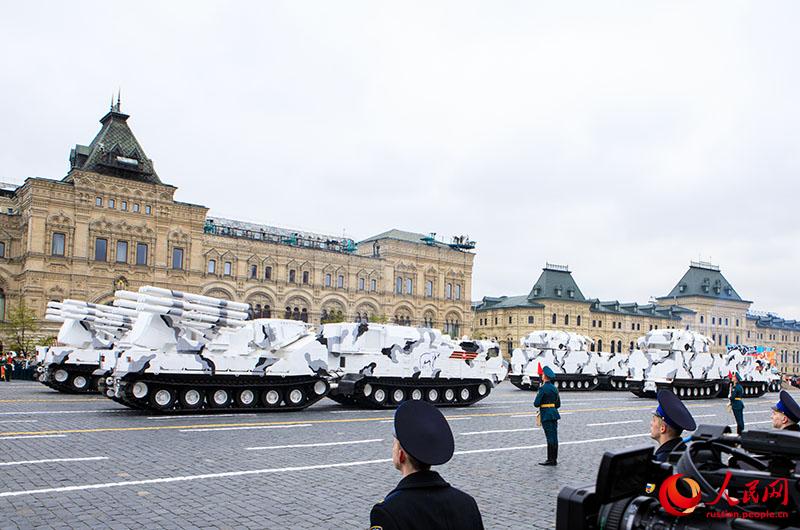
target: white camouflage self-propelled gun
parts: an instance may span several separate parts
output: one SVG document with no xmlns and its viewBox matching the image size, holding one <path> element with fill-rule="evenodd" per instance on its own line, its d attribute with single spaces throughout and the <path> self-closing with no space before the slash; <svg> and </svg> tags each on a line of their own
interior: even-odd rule
<svg viewBox="0 0 800 530">
<path fill-rule="evenodd" d="M 322 325 L 317 340 L 327 348 L 329 372 L 336 378 L 329 397 L 342 404 L 374 408 L 394 408 L 407 399 L 425 400 L 437 406 L 468 406 L 488 396 L 493 387 L 501 382 L 507 374 L 507 365 L 500 355 L 497 343 L 483 340 L 454 340 L 436 329 L 372 323 L 339 323 Z"/>
<path fill-rule="evenodd" d="M 668 389 L 682 399 L 710 399 L 718 397 L 727 390 L 726 369 L 722 355 L 710 353 L 709 348 L 711 342 L 708 337 L 690 330 L 663 329 L 651 331 L 637 340 L 638 348 L 629 355 L 628 366 L 631 375 L 628 381 L 629 390 L 639 397 L 655 398 L 658 390 Z"/>
<path fill-rule="evenodd" d="M 552 330 L 538 330 L 530 333 L 521 339 L 522 348 L 513 349 L 509 378 L 512 384 L 523 390 L 538 390 L 540 383 L 539 368 L 550 367 L 556 374 L 555 384 L 559 390 L 592 390 L 598 388 L 600 381 L 597 366 L 599 356 L 595 353 L 587 350 L 592 343 L 591 339 L 576 333 Z"/>
<path fill-rule="evenodd" d="M 327 351 L 316 339 L 308 324 L 294 320 L 265 319 L 247 320 L 249 305 L 215 298 L 152 287 L 141 287 L 138 293 L 118 291 L 114 304 L 139 311 L 139 316 L 128 339 L 131 344 L 118 358 L 111 377 L 114 397 L 130 407 L 161 412 L 296 410 L 306 408 L 328 394 Z"/>
<path fill-rule="evenodd" d="M 130 330 L 137 314 L 131 310 L 68 299 L 61 302 L 49 302 L 46 311 L 45 320 L 62 323 L 57 338 L 59 346 L 37 347 L 37 359 L 42 359 L 37 368 L 37 379 L 45 385 L 62 392 L 73 393 L 97 392 L 99 379 L 94 373 L 99 366 L 101 358 L 112 351 L 122 336 Z"/>
<path fill-rule="evenodd" d="M 601 390 L 627 390 L 629 373 L 628 364 L 629 353 L 614 353 L 600 352 L 596 354 L 592 352 L 590 355 L 597 355 L 597 359 L 596 366 L 600 383 L 598 388 Z"/>
</svg>

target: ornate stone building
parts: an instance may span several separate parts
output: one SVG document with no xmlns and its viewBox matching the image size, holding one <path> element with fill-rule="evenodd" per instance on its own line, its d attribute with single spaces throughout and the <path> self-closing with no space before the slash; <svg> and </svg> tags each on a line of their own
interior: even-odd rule
<svg viewBox="0 0 800 530">
<path fill-rule="evenodd" d="M 385 318 L 389 321 L 436 327 L 457 336 L 471 332 L 470 294 L 474 243 L 455 237 L 450 245 L 421 234 L 391 230 L 356 243 L 352 240 L 209 217 L 207 207 L 175 200 L 176 187 L 163 183 L 132 132 L 118 103 L 101 119 L 102 129 L 88 146 L 77 145 L 70 154 L 70 170 L 63 179 L 28 178 L 21 186 L 0 188 L 0 316 L 5 317 L 5 307 L 22 299 L 41 316 L 48 301 L 73 298 L 108 304 L 116 289 L 135 289 L 146 284 L 194 292 L 249 303 L 256 316 L 290 318 L 319 323 L 322 318 L 367 319 Z"/>
<path fill-rule="evenodd" d="M 711 351 L 724 352 L 727 345 L 740 344 L 774 349 L 779 367 L 790 374 L 800 372 L 800 321 L 783 319 L 771 313 L 761 314 L 748 311 L 752 302 L 741 298 L 715 265 L 692 262 L 688 270 L 671 291 L 653 303 L 642 304 L 586 298 L 577 285 L 568 267 L 548 264 L 528 294 L 519 296 L 486 297 L 474 308 L 474 334 L 479 337 L 498 338 L 505 354 L 519 345 L 519 340 L 531 331 L 538 329 L 556 329 L 580 333 L 595 340 L 594 350 L 611 352 L 626 352 L 633 348 L 638 338 L 653 329 L 666 328 L 695 330 L 711 338 L 714 343 Z"/>
</svg>

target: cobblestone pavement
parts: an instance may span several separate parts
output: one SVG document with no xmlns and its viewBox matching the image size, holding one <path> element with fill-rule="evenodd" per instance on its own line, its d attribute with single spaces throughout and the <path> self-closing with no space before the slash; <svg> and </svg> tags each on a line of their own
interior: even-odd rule
<svg viewBox="0 0 800 530">
<path fill-rule="evenodd" d="M 188 416 L 154 416 L 125 408 L 98 395 L 78 396 L 60 394 L 34 382 L 0 382 L 0 528 L 367 528 L 370 507 L 395 486 L 400 477 L 391 465 L 392 411 L 350 410 L 326 399 L 303 412 Z M 476 497 L 487 528 L 554 528 L 557 492 L 562 486 L 593 484 L 604 450 L 653 444 L 646 433 L 655 401 L 639 399 L 626 392 L 562 393 L 559 467 L 546 469 L 535 464 L 544 459 L 544 433 L 534 426 L 532 395 L 504 382 L 486 399 L 469 408 L 445 410 L 455 434 L 457 455 L 439 470 L 446 480 Z M 699 423 L 732 422 L 721 400 L 691 402 L 689 406 Z M 770 407 L 777 394 L 768 394 L 761 399 L 747 399 L 745 417 L 753 428 L 769 428 Z"/>
</svg>

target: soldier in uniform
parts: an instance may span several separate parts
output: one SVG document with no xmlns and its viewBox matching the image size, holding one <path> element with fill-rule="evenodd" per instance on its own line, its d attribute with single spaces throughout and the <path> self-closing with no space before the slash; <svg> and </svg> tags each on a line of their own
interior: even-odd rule
<svg viewBox="0 0 800 530">
<path fill-rule="evenodd" d="M 798 424 L 800 421 L 800 406 L 787 391 L 782 390 L 779 395 L 779 400 L 772 408 L 772 420 L 773 428 L 782 430 L 800 432 L 800 427 Z"/>
<path fill-rule="evenodd" d="M 441 412 L 434 406 L 423 401 L 411 400 L 402 403 L 397 409 L 394 419 L 395 437 L 392 450 L 392 458 L 395 468 L 402 473 L 403 478 L 384 500 L 373 507 L 370 516 L 371 530 L 414 529 L 426 530 L 447 529 L 483 530 L 482 518 L 476 502 L 473 497 L 451 486 L 436 472 L 430 469 L 432 465 L 441 465 L 450 460 L 454 451 L 454 440 L 451 429 Z"/>
<path fill-rule="evenodd" d="M 543 430 L 544 430 L 547 442 L 547 460 L 538 464 L 545 466 L 557 466 L 558 446 L 557 428 L 560 417 L 558 410 L 560 406 L 560 399 L 558 390 L 552 382 L 557 376 L 549 366 L 542 369 L 540 364 L 542 383 L 535 398 L 534 405 L 540 409 L 539 413 Z"/>
<path fill-rule="evenodd" d="M 655 440 L 660 444 L 652 458 L 657 462 L 666 462 L 669 455 L 682 441 L 681 436 L 683 430 L 696 430 L 696 424 L 691 414 L 679 398 L 669 390 L 660 390 L 657 394 L 658 405 L 651 420 L 650 431 L 651 438 Z"/>
<path fill-rule="evenodd" d="M 744 392 L 742 385 L 740 383 L 741 379 L 739 373 L 737 372 L 731 374 L 731 391 L 729 396 L 730 406 L 737 425 L 737 434 L 741 434 L 745 427 L 743 414 L 744 406 L 743 402 Z"/>
</svg>

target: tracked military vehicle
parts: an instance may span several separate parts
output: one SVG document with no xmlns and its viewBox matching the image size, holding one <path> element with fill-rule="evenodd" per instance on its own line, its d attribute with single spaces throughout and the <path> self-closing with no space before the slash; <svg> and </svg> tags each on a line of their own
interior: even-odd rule
<svg viewBox="0 0 800 530">
<path fill-rule="evenodd" d="M 37 348 L 37 356 L 41 361 L 36 368 L 38 381 L 61 392 L 74 393 L 85 393 L 98 391 L 98 378 L 94 373 L 99 366 L 101 357 L 113 351 L 116 342 L 131 329 L 136 313 L 129 310 L 68 299 L 61 302 L 48 302 L 45 319 L 62 323 L 57 338 L 59 346 L 43 347 Z"/>
<path fill-rule="evenodd" d="M 592 343 L 591 339 L 575 333 L 551 330 L 538 330 L 530 333 L 521 340 L 522 347 L 512 350 L 510 381 L 516 387 L 525 390 L 537 390 L 541 382 L 538 372 L 539 366 L 543 367 L 549 366 L 556 374 L 555 384 L 559 390 L 593 390 L 599 387 L 600 381 L 598 370 L 599 355 L 587 350 Z"/>
<path fill-rule="evenodd" d="M 342 404 L 371 408 L 394 408 L 407 399 L 424 400 L 438 406 L 468 406 L 488 396 L 494 386 L 500 383 L 508 372 L 496 342 L 477 340 L 454 340 L 435 329 L 383 324 L 359 323 L 323 324 L 317 340 L 327 348 L 329 372 L 334 376 L 333 388 L 328 397 Z"/>
<path fill-rule="evenodd" d="M 140 314 L 128 338 L 131 344 L 117 359 L 110 381 L 114 397 L 130 407 L 165 413 L 206 411 L 300 410 L 323 398 L 329 391 L 326 348 L 322 346 L 308 324 L 292 320 L 266 319 L 248 320 L 248 305 L 210 297 L 151 287 L 143 287 L 136 293 L 121 291 L 116 293 L 115 305 L 136 310 Z"/>
<path fill-rule="evenodd" d="M 741 383 L 746 397 L 758 397 L 768 392 L 775 392 L 780 390 L 781 379 L 779 373 L 772 366 L 768 359 L 755 348 L 743 345 L 731 345 L 726 348 L 725 363 L 729 373 L 739 373 L 742 379 Z"/>
<path fill-rule="evenodd" d="M 692 330 L 652 330 L 638 340 L 638 348 L 630 355 L 628 366 L 632 376 L 628 379 L 629 389 L 639 397 L 655 397 L 658 390 L 669 389 L 682 399 L 710 399 L 727 396 L 729 385 L 728 373 L 739 367 L 743 369 L 748 362 L 742 355 L 732 354 L 725 357 L 720 354 L 713 354 L 709 352 L 710 339 Z M 767 391 L 767 384 L 753 381 L 742 381 L 746 397 L 758 397 Z"/>
<path fill-rule="evenodd" d="M 597 355 L 597 360 L 596 365 L 598 374 L 599 384 L 598 389 L 603 390 L 628 390 L 628 378 L 629 374 L 628 363 L 629 353 L 613 353 L 601 352 L 594 354 L 593 352 L 589 355 Z"/>
</svg>

